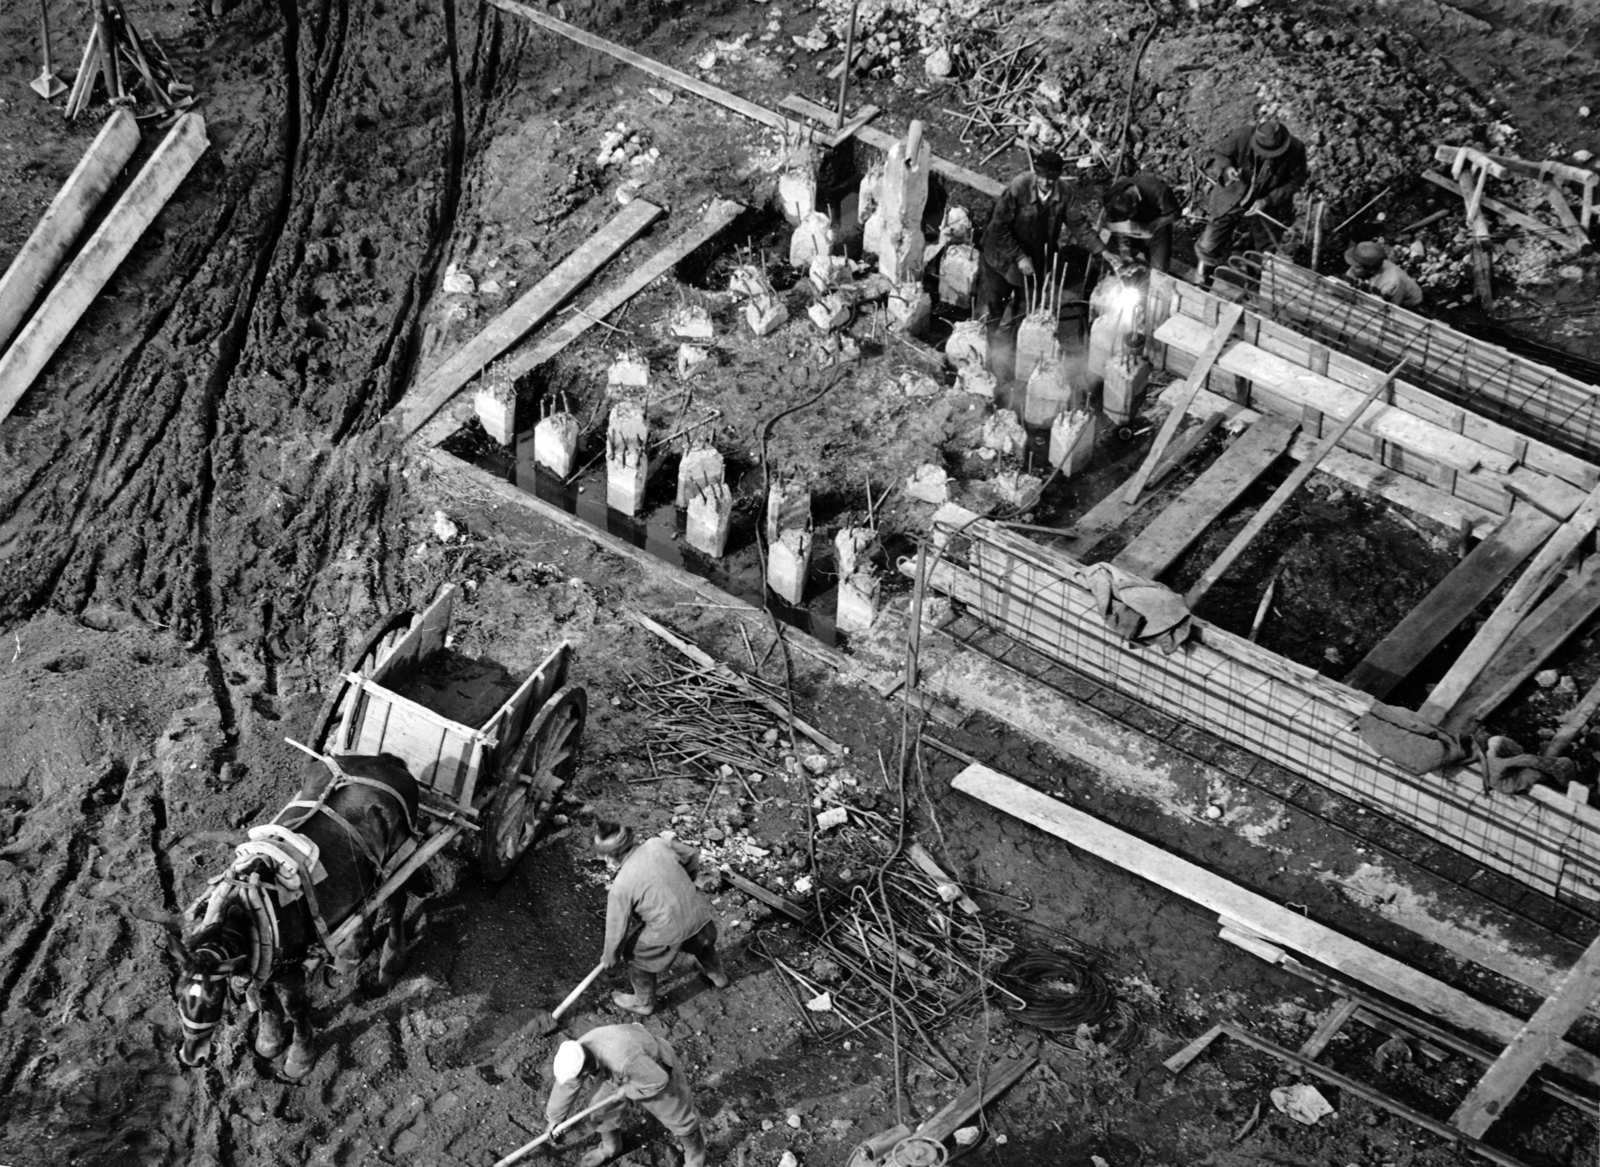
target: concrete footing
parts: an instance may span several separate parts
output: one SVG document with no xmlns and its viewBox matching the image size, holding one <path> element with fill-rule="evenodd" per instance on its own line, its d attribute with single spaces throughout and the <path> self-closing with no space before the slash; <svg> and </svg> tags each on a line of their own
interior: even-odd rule
<svg viewBox="0 0 1600 1167">
<path fill-rule="evenodd" d="M 579 422 L 570 412 L 551 413 L 536 425 L 534 433 L 534 461 L 562 481 L 567 480 L 573 472 L 580 431 Z"/>
<path fill-rule="evenodd" d="M 721 558 L 725 553 L 729 530 L 732 505 L 732 492 L 726 484 L 719 481 L 698 486 L 687 500 L 686 541 L 694 550 L 714 558 Z"/>
<path fill-rule="evenodd" d="M 782 531 L 779 537 L 769 545 L 767 572 L 768 585 L 773 592 L 793 606 L 803 603 L 812 539 L 812 530 L 808 525 L 803 528 L 790 528 Z"/>
<path fill-rule="evenodd" d="M 837 591 L 835 626 L 840 632 L 851 633 L 864 632 L 872 627 L 880 606 L 881 582 L 876 576 L 865 570 L 840 579 Z"/>
<path fill-rule="evenodd" d="M 794 267 L 808 269 L 815 258 L 830 256 L 834 241 L 834 235 L 828 215 L 822 212 L 812 211 L 803 217 L 791 236 L 789 252 L 789 263 Z"/>
<path fill-rule="evenodd" d="M 956 384 L 960 391 L 991 400 L 996 397 L 998 390 L 998 382 L 995 375 L 982 366 L 969 364 L 961 367 L 958 373 Z"/>
<path fill-rule="evenodd" d="M 1059 470 L 1064 477 L 1070 477 L 1087 467 L 1092 455 L 1096 430 L 1094 413 L 1086 409 L 1076 409 L 1058 415 L 1051 424 L 1048 458 L 1051 465 Z"/>
<path fill-rule="evenodd" d="M 649 462 L 647 450 L 648 430 L 644 408 L 639 402 L 619 402 L 611 411 L 607 447 L 607 506 L 629 516 L 637 515 L 642 506 L 648 478 Z"/>
<path fill-rule="evenodd" d="M 817 327 L 825 332 L 831 332 L 845 325 L 850 319 L 851 311 L 849 306 L 842 296 L 836 293 L 829 293 L 821 298 L 808 309 L 808 316 Z"/>
<path fill-rule="evenodd" d="M 627 352 L 618 355 L 609 367 L 607 373 L 607 384 L 612 390 L 623 389 L 647 389 L 649 382 L 649 370 L 647 361 L 637 353 Z"/>
<path fill-rule="evenodd" d="M 1140 407 L 1151 373 L 1150 363 L 1141 357 L 1130 356 L 1125 350 L 1107 363 L 1102 398 L 1104 412 L 1113 423 L 1123 426 L 1129 422 Z"/>
<path fill-rule="evenodd" d="M 714 329 L 708 311 L 701 305 L 685 305 L 674 312 L 670 321 L 670 329 L 674 336 L 682 340 L 695 341 L 705 341 L 714 338 Z"/>
<path fill-rule="evenodd" d="M 1056 337 L 1057 321 L 1052 314 L 1037 311 L 1025 317 L 1017 331 L 1014 373 L 1014 379 L 1027 381 L 1039 363 L 1056 355 L 1058 348 Z"/>
<path fill-rule="evenodd" d="M 940 505 L 949 501 L 949 489 L 948 474 L 942 468 L 932 464 L 924 464 L 918 468 L 906 482 L 906 496 L 914 500 Z"/>
<path fill-rule="evenodd" d="M 849 261 L 845 256 L 825 255 L 816 255 L 811 261 L 808 271 L 810 282 L 819 294 L 826 293 L 849 278 Z"/>
<path fill-rule="evenodd" d="M 514 383 L 503 376 L 495 376 L 491 370 L 481 379 L 474 395 L 474 408 L 481 425 L 492 440 L 503 446 L 509 445 L 515 440 L 517 395 Z"/>
<path fill-rule="evenodd" d="M 1015 455 L 1020 456 L 1026 447 L 1027 435 L 1016 413 L 1007 409 L 1000 409 L 985 419 L 981 439 L 983 448 L 990 449 L 1002 456 Z"/>
<path fill-rule="evenodd" d="M 1043 426 L 1051 424 L 1060 414 L 1082 406 L 1084 394 L 1076 389 L 1068 364 L 1058 356 L 1052 355 L 1036 364 L 1028 379 L 1025 392 L 1022 419 L 1026 425 Z"/>
<path fill-rule="evenodd" d="M 959 308 L 969 308 L 975 293 L 980 263 L 980 254 L 977 248 L 969 244 L 951 244 L 946 248 L 940 261 L 939 274 L 939 295 L 941 302 Z"/>
<path fill-rule="evenodd" d="M 758 337 L 765 337 L 773 332 L 788 320 L 788 310 L 781 299 L 764 297 L 754 300 L 746 306 L 746 320 L 753 333 Z"/>
<path fill-rule="evenodd" d="M 686 450 L 680 462 L 675 506 L 682 508 L 687 506 L 690 498 L 703 486 L 719 484 L 724 481 L 725 467 L 723 456 L 714 447 L 702 446 Z"/>
<path fill-rule="evenodd" d="M 931 298 L 922 288 L 919 280 L 897 285 L 888 297 L 887 306 L 890 327 L 910 336 L 918 336 L 926 331 L 932 310 Z"/>
<path fill-rule="evenodd" d="M 968 319 L 955 324 L 943 350 L 946 362 L 956 368 L 971 365 L 986 366 L 989 348 L 986 322 Z"/>
</svg>

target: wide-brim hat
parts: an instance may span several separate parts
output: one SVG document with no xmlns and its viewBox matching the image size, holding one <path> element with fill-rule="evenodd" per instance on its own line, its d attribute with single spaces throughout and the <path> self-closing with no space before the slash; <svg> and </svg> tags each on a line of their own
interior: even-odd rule
<svg viewBox="0 0 1600 1167">
<path fill-rule="evenodd" d="M 1292 136 L 1286 127 L 1277 119 L 1267 119 L 1257 125 L 1251 139 L 1251 149 L 1256 155 L 1266 158 L 1276 157 L 1284 153 L 1289 147 L 1292 141 Z"/>
<path fill-rule="evenodd" d="M 1346 263 L 1353 267 L 1367 269 L 1380 267 L 1388 257 L 1386 249 L 1382 244 L 1375 241 L 1363 241 L 1352 245 L 1344 254 Z"/>
</svg>

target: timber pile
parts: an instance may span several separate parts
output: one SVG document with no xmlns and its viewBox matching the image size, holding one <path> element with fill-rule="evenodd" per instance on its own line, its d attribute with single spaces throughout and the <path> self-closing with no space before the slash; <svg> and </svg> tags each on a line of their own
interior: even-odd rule
<svg viewBox="0 0 1600 1167">
<path fill-rule="evenodd" d="M 1356 360 L 1384 366 L 1404 355 L 1411 357 L 1406 380 L 1438 397 L 1524 431 L 1554 447 L 1591 459 L 1600 459 L 1600 389 L 1483 341 L 1274 256 L 1264 256 L 1256 300 L 1262 315 L 1284 323 L 1315 342 Z M 1468 414 L 1469 433 L 1491 423 Z M 1586 485 L 1581 478 L 1566 478 L 1578 486 Z"/>
<path fill-rule="evenodd" d="M 1373 698 L 1197 618 L 1190 641 L 1170 656 L 1133 646 L 1104 621 L 1081 562 L 1059 551 L 1038 546 L 999 525 L 948 506 L 936 518 L 936 536 L 949 544 L 928 577 L 929 585 L 969 606 L 982 621 L 1105 685 L 1184 722 L 1195 725 L 1292 772 L 1402 820 L 1432 838 L 1552 896 L 1600 899 L 1600 812 L 1543 785 L 1531 788 L 1524 799 L 1483 798 L 1477 772 L 1410 774 L 1374 751 L 1357 732 L 1356 723 L 1373 708 Z"/>
</svg>

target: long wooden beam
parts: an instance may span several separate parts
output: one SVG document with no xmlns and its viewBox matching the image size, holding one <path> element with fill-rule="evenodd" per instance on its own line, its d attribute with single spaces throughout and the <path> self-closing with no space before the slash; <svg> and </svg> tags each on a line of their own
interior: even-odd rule
<svg viewBox="0 0 1600 1167">
<path fill-rule="evenodd" d="M 545 320 L 598 271 L 665 213 L 663 208 L 636 198 L 529 290 L 416 385 L 396 409 L 403 436 L 412 435 L 473 378 Z"/>
<path fill-rule="evenodd" d="M 931 155 L 929 165 L 931 170 L 949 180 L 978 191 L 991 198 L 998 198 L 1003 191 L 1005 184 L 936 155 Z M 853 135 L 863 143 L 887 153 L 900 138 L 870 126 L 861 126 Z M 789 101 L 789 107 L 823 122 L 831 121 L 832 111 L 797 95 Z"/>
<path fill-rule="evenodd" d="M 952 782 L 953 788 L 1208 909 L 1237 921 L 1258 935 L 1290 951 L 1309 956 L 1321 964 L 1455 1027 L 1489 1035 L 1506 1044 L 1514 1039 L 1523 1022 L 1366 945 L 1023 784 L 1012 777 L 980 765 L 968 765 Z M 1562 1040 L 1551 1046 L 1550 1065 L 1600 1086 L 1600 1059 Z"/>
</svg>

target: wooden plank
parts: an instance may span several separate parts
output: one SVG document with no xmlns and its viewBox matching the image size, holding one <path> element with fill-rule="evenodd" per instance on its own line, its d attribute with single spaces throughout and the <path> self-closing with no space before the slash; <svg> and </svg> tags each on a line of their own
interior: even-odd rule
<svg viewBox="0 0 1600 1167">
<path fill-rule="evenodd" d="M 1481 466 L 1492 472 L 1509 473 L 1517 466 L 1516 456 L 1422 419 L 1397 405 L 1382 405 L 1366 414 L 1360 427 L 1363 431 L 1461 471 L 1472 471 Z M 1244 377 L 1295 402 L 1297 416 L 1301 408 L 1309 407 L 1325 414 L 1344 415 L 1351 411 L 1363 392 L 1254 346 L 1237 343 L 1217 359 L 1218 368 Z M 1157 329 L 1155 339 L 1182 353 L 1194 353 L 1205 326 L 1188 316 L 1174 316 Z M 1368 368 L 1368 385 L 1375 370 Z"/>
<path fill-rule="evenodd" d="M 980 1081 L 969 1086 L 952 1101 L 919 1126 L 913 1134 L 940 1144 L 993 1102 L 1037 1064 L 1038 1058 L 1032 1054 L 1019 1058 L 1002 1060 L 991 1065 Z"/>
<path fill-rule="evenodd" d="M 1298 427 L 1296 422 L 1272 414 L 1256 422 L 1127 545 L 1113 563 L 1125 570 L 1154 581 L 1167 570 L 1236 500 L 1268 470 L 1286 450 Z"/>
<path fill-rule="evenodd" d="M 57 279 L 54 286 L 0 358 L 0 421 L 9 415 L 40 374 L 209 145 L 203 117 L 193 112 L 182 115 Z"/>
<path fill-rule="evenodd" d="M 998 198 L 1004 189 L 1004 184 L 936 155 L 931 155 L 929 165 L 931 170 L 950 180 L 978 191 L 992 198 Z M 862 126 L 854 135 L 860 142 L 887 153 L 901 138 L 870 126 Z M 788 108 L 830 124 L 833 117 L 833 111 L 796 95 L 791 102 L 785 102 Z"/>
<path fill-rule="evenodd" d="M 662 208 L 637 198 L 621 210 L 602 230 L 589 238 L 513 304 L 493 319 L 487 326 L 415 385 L 395 409 L 404 436 L 412 435 L 473 378 L 545 320 L 598 271 L 665 213 Z"/>
<path fill-rule="evenodd" d="M 907 856 L 914 865 L 938 885 L 948 885 L 958 893 L 953 901 L 967 914 L 978 914 L 979 906 L 962 891 L 959 882 L 945 873 L 921 844 L 914 843 L 907 849 Z"/>
<path fill-rule="evenodd" d="M 1197 355 L 1195 363 L 1145 458 L 1129 483 L 1124 494 L 1125 499 L 1130 505 L 1136 503 L 1166 448 L 1176 433 L 1193 395 L 1203 387 L 1211 370 L 1244 314 L 1243 305 L 1231 304 L 1219 313 L 1219 318 Z"/>
<path fill-rule="evenodd" d="M 952 782 L 953 788 L 1208 909 L 1238 921 L 1253 932 L 1289 950 L 1307 955 L 1329 968 L 1450 1024 L 1510 1042 L 1521 1029 L 1521 1021 L 1366 945 L 1061 802 L 1006 775 L 980 765 L 968 765 Z M 1552 1048 L 1550 1065 L 1600 1086 L 1600 1059 L 1563 1041 Z"/>
<path fill-rule="evenodd" d="M 519 16 L 577 43 L 607 54 L 663 80 L 759 122 L 795 134 L 802 130 L 802 125 L 732 93 L 514 0 L 492 0 L 495 6 L 508 13 Z"/>
<path fill-rule="evenodd" d="M 1443 724 L 1473 681 L 1511 636 L 1524 617 L 1540 599 L 1555 575 L 1600 522 L 1600 488 L 1596 488 L 1574 514 L 1543 546 L 1466 649 L 1436 686 L 1418 713 L 1436 724 Z"/>
<path fill-rule="evenodd" d="M 1561 224 L 1567 229 L 1568 237 L 1575 249 L 1581 249 L 1588 245 L 1587 233 L 1584 231 L 1559 185 L 1554 182 L 1545 182 L 1544 187 L 1544 195 Z"/>
<path fill-rule="evenodd" d="M 1345 683 L 1383 699 L 1420 664 L 1432 651 L 1556 530 L 1556 522 L 1526 505 L 1518 505 L 1487 539 L 1482 541 L 1387 635 L 1345 677 Z"/>
<path fill-rule="evenodd" d="M 725 867 L 722 873 L 724 878 L 738 890 L 758 900 L 799 923 L 805 924 L 811 922 L 812 914 L 809 910 L 802 909 L 785 898 Z"/>
<path fill-rule="evenodd" d="M 842 126 L 835 128 L 835 116 L 833 111 L 795 94 L 790 94 L 779 102 L 779 107 L 820 122 L 828 131 L 828 136 L 822 140 L 828 149 L 834 149 L 855 135 L 860 128 L 868 124 L 882 112 L 878 106 L 869 104 L 863 107 Z"/>
<path fill-rule="evenodd" d="M 1301 1056 L 1310 1059 L 1318 1058 L 1343 1026 L 1360 1008 L 1359 1003 L 1349 997 L 1339 1001 L 1299 1050 Z"/>
<path fill-rule="evenodd" d="M 1208 1048 L 1224 1032 L 1220 1023 L 1212 1026 L 1198 1037 L 1163 1062 L 1164 1069 L 1175 1075 L 1182 1072 L 1191 1062 Z"/>
<path fill-rule="evenodd" d="M 1435 144 L 1434 161 L 1453 166 L 1459 151 L 1465 149 L 1470 151 L 1469 157 L 1476 156 L 1488 164 L 1496 177 L 1504 177 L 1506 170 L 1542 177 L 1554 176 L 1579 185 L 1597 181 L 1596 172 L 1554 160 L 1533 161 L 1510 156 L 1493 154 L 1458 145 Z"/>
<path fill-rule="evenodd" d="M 1473 681 L 1441 726 L 1451 732 L 1467 732 L 1483 722 L 1543 665 L 1544 661 L 1600 609 L 1600 556 L 1590 556 L 1582 568 L 1562 582 L 1516 629 L 1513 635 Z"/>
<path fill-rule="evenodd" d="M 1564 979 L 1555 994 L 1548 998 L 1458 1107 L 1451 1123 L 1469 1137 L 1480 1138 L 1536 1070 L 1543 1066 L 1570 1027 L 1600 992 L 1600 938 L 1592 942 Z"/>
<path fill-rule="evenodd" d="M 1518 209 L 1487 195 L 1481 195 L 1478 201 L 1482 209 L 1491 211 L 1510 222 L 1542 238 L 1546 238 L 1568 250 L 1576 250 L 1573 239 L 1563 230 L 1545 223 Z M 1456 181 L 1432 171 L 1425 171 L 1422 176 L 1426 180 L 1453 192 L 1462 193 L 1462 189 Z M 1470 207 L 1471 195 L 1462 194 L 1468 201 Z M 1473 223 L 1477 220 L 1468 219 Z"/>
<path fill-rule="evenodd" d="M 1268 500 L 1246 524 L 1184 596 L 1189 609 L 1194 609 L 1209 590 L 1226 572 L 1311 475 L 1325 456 L 1334 449 L 1361 417 L 1388 388 L 1406 362 L 1404 358 L 1384 378 L 1373 386 L 1364 400 L 1322 439 L 1311 456 L 1302 461 Z"/>
</svg>

